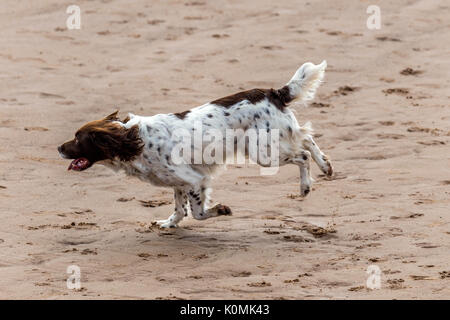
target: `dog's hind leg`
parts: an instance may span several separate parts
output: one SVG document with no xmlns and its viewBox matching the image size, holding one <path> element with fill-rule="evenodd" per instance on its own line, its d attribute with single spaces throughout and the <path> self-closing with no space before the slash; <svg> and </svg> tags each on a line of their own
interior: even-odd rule
<svg viewBox="0 0 450 320">
<path fill-rule="evenodd" d="M 179 222 L 188 214 L 188 198 L 184 191 L 180 189 L 174 189 L 175 211 L 168 219 L 155 221 L 154 224 L 162 228 L 172 228 L 177 227 Z"/>
<path fill-rule="evenodd" d="M 323 153 L 313 139 L 311 135 L 308 134 L 304 136 L 302 143 L 303 143 L 303 147 L 311 153 L 312 158 L 316 163 L 324 174 L 331 176 L 333 173 L 333 168 L 330 161 L 327 156 Z"/>
<path fill-rule="evenodd" d="M 219 204 L 216 205 L 210 208 L 207 208 L 208 198 L 208 188 L 205 186 L 201 186 L 197 187 L 190 187 L 186 192 L 190 205 L 190 209 L 194 218 L 198 220 L 202 220 L 206 219 L 220 215 L 230 215 L 231 211 L 229 207 Z"/>
<path fill-rule="evenodd" d="M 299 166 L 301 183 L 300 184 L 300 194 L 303 196 L 307 196 L 311 190 L 312 184 L 312 179 L 310 175 L 310 164 L 311 152 L 304 150 L 302 150 L 295 155 L 290 161 L 290 162 Z"/>
</svg>

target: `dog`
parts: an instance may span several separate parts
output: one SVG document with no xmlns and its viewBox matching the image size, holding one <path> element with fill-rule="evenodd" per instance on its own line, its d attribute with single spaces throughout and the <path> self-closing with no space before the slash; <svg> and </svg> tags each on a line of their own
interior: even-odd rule
<svg viewBox="0 0 450 320">
<path fill-rule="evenodd" d="M 124 170 L 126 174 L 133 176 L 157 186 L 174 188 L 175 211 L 168 219 L 153 222 L 161 228 L 174 228 L 190 212 L 195 219 L 201 220 L 221 215 L 231 215 L 231 208 L 220 204 L 210 206 L 209 201 L 211 176 L 222 163 L 206 162 L 201 156 L 199 161 L 189 161 L 196 157 L 188 154 L 187 161 L 175 163 L 175 151 L 181 143 L 180 135 L 176 137 L 173 133 L 179 131 L 196 134 L 198 125 L 206 127 L 207 131 L 199 133 L 205 142 L 209 131 L 215 130 L 216 141 L 225 143 L 225 131 L 233 129 L 238 132 L 233 141 L 234 146 L 244 142 L 246 156 L 251 148 L 245 142 L 249 142 L 247 133 L 253 130 L 278 131 L 278 144 L 264 142 L 264 146 L 273 151 L 276 157 L 253 157 L 255 162 L 265 167 L 271 167 L 289 164 L 298 165 L 300 172 L 300 194 L 305 197 L 311 189 L 310 161 L 311 157 L 325 175 L 332 176 L 333 170 L 330 160 L 320 149 L 313 139 L 311 123 L 300 126 L 288 104 L 296 100 L 305 103 L 314 98 L 315 93 L 323 78 L 327 64 L 324 60 L 319 66 L 309 62 L 302 65 L 287 84 L 280 89 L 254 89 L 237 93 L 180 113 L 160 114 L 149 117 L 128 114 L 127 118 L 121 121 L 117 111 L 102 119 L 87 123 L 76 132 L 74 139 L 59 146 L 58 150 L 62 158 L 73 159 L 68 169 L 79 171 L 85 170 L 95 164 L 102 164 L 116 170 Z M 227 159 L 236 155 L 233 146 L 233 152 L 215 155 L 220 159 Z M 262 139 L 258 135 L 254 144 L 258 146 L 263 145 Z M 189 141 L 191 151 L 195 152 L 197 147 Z M 206 143 L 202 141 L 199 147 L 205 147 Z"/>
</svg>

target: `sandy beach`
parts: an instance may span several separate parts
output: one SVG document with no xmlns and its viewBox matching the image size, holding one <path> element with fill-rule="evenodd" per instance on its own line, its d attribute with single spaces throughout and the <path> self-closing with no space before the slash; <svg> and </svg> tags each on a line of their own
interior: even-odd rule
<svg viewBox="0 0 450 320">
<path fill-rule="evenodd" d="M 450 5 L 447 1 L 419 0 L 379 1 L 382 21 L 380 30 L 369 30 L 366 25 L 368 1 L 225 1 L 133 0 L 75 1 L 81 9 L 81 30 L 67 30 L 67 3 L 54 0 L 24 1 L 3 0 L 0 12 L 0 229 L 0 299 L 450 299 L 450 79 L 449 75 Z M 99 165 L 82 172 L 66 171 L 70 161 L 59 158 L 57 146 L 70 139 L 81 125 L 120 109 L 121 118 L 129 112 L 145 115 L 183 111 L 244 89 L 282 87 L 303 62 L 320 63 L 323 59 L 329 62 L 324 81 L 311 105 L 291 104 L 300 123 L 313 122 L 317 143 L 333 162 L 335 175 L 327 179 L 313 163 L 314 189 L 306 198 L 299 197 L 299 174 L 297 166 L 283 166 L 276 176 L 260 176 L 258 166 L 227 166 L 213 182 L 214 200 L 230 206 L 234 215 L 199 221 L 189 217 L 177 229 L 160 230 L 150 225 L 153 220 L 166 218 L 173 210 L 173 190 L 155 187 Z M 81 290 L 71 290 L 66 287 L 69 265 L 78 265 L 81 271 Z M 380 269 L 380 289 L 367 288 L 368 266 L 375 265 Z"/>
</svg>

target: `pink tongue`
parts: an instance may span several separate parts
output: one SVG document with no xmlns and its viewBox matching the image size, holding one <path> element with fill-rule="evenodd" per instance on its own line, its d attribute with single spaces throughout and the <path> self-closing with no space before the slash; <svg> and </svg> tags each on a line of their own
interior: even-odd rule
<svg viewBox="0 0 450 320">
<path fill-rule="evenodd" d="M 72 161 L 69 166 L 68 169 L 69 170 L 81 171 L 89 167 L 89 160 L 85 158 L 79 158 Z"/>
</svg>

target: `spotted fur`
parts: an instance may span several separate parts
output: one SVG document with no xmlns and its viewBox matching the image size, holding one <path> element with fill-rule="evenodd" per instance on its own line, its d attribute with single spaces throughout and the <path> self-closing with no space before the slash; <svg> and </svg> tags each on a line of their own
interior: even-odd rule
<svg viewBox="0 0 450 320">
<path fill-rule="evenodd" d="M 173 150 L 180 141 L 172 134 L 180 129 L 196 134 L 196 124 L 200 123 L 205 128 L 219 130 L 225 140 L 227 129 L 240 130 L 240 135 L 236 136 L 234 143 L 238 144 L 242 139 L 246 139 L 245 134 L 249 129 L 279 130 L 279 157 L 276 163 L 258 158 L 252 160 L 265 167 L 277 165 L 294 164 L 299 166 L 301 179 L 300 192 L 304 197 L 311 191 L 310 162 L 311 158 L 317 163 L 322 171 L 328 175 L 332 174 L 331 164 L 327 157 L 322 153 L 312 137 L 312 129 L 310 123 L 300 126 L 288 104 L 295 100 L 305 102 L 313 98 L 316 90 L 323 78 L 326 65 L 325 61 L 318 65 L 306 63 L 300 67 L 289 82 L 280 89 L 253 89 L 222 98 L 184 112 L 169 114 L 159 114 L 149 117 L 129 114 L 126 122 L 120 121 L 114 113 L 101 122 L 90 123 L 82 128 L 101 130 L 97 126 L 109 126 L 110 130 L 123 132 L 128 137 L 134 131 L 138 148 L 128 159 L 122 159 L 119 150 L 109 152 L 110 156 L 96 161 L 117 170 L 123 170 L 128 174 L 155 185 L 174 188 L 175 212 L 166 220 L 157 221 L 156 224 L 161 227 L 175 227 L 190 212 L 195 219 L 201 220 L 220 215 L 230 215 L 232 210 L 222 205 L 209 206 L 210 182 L 211 176 L 219 164 L 206 164 L 203 158 L 198 164 L 192 163 L 175 164 L 171 158 Z M 201 133 L 204 149 L 210 141 L 206 137 L 208 129 Z M 261 143 L 258 139 L 257 144 Z"/>
</svg>

